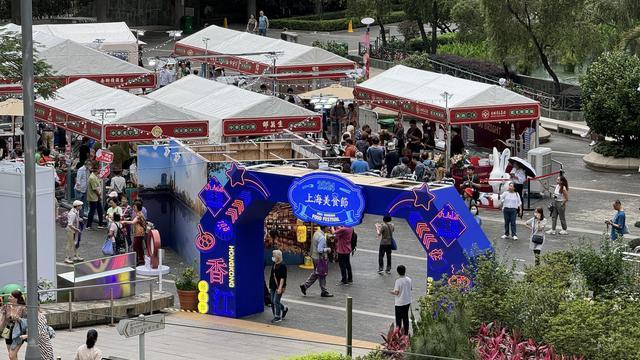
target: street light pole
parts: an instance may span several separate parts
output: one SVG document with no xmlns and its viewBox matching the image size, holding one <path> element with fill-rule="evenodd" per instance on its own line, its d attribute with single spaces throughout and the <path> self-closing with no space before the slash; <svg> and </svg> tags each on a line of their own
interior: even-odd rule
<svg viewBox="0 0 640 360">
<path fill-rule="evenodd" d="M 36 360 L 41 359 L 38 343 L 38 319 L 37 240 L 36 182 L 35 171 L 36 130 L 34 115 L 34 84 L 32 18 L 32 0 L 21 0 L 21 27 L 23 72 L 22 77 L 23 99 L 24 151 L 25 215 L 26 255 L 26 270 L 28 335 L 27 346 L 25 356 L 25 360 Z"/>
<path fill-rule="evenodd" d="M 204 72 L 205 78 L 209 79 L 208 64 L 208 58 L 206 57 L 208 54 L 208 43 L 210 40 L 210 38 L 208 37 L 203 37 L 202 40 L 204 42 L 205 46 L 205 65 Z"/>
<path fill-rule="evenodd" d="M 441 95 L 445 101 L 445 117 L 447 129 L 446 137 L 445 154 L 445 171 L 450 171 L 451 146 L 451 122 L 449 114 L 448 100 L 454 95 L 445 91 Z"/>
</svg>

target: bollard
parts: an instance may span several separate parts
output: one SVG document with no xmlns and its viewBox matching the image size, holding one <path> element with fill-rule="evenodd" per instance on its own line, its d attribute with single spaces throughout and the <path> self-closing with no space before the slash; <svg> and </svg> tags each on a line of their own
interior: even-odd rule
<svg viewBox="0 0 640 360">
<path fill-rule="evenodd" d="M 145 334 L 143 331 L 139 336 L 139 360 L 145 360 Z M 139 321 L 143 322 L 144 324 L 145 319 L 144 315 L 140 313 L 139 317 Z"/>
<path fill-rule="evenodd" d="M 153 305 L 152 307 L 153 299 L 153 283 L 150 278 L 149 283 L 149 314 L 150 316 L 153 312 Z"/>
<path fill-rule="evenodd" d="M 110 318 L 111 316 L 110 322 L 110 326 L 114 326 L 114 316 L 113 297 L 113 289 L 111 286 L 110 291 Z"/>
<path fill-rule="evenodd" d="M 163 266 L 163 261 L 164 251 L 163 249 L 159 249 L 158 251 L 159 255 L 159 265 L 158 267 L 160 271 L 159 272 L 159 292 L 163 292 L 163 282 L 162 284 L 163 278 L 162 270 Z"/>
<path fill-rule="evenodd" d="M 68 294 L 69 300 L 68 306 L 69 318 L 69 329 L 71 332 L 72 328 L 72 299 L 73 295 L 72 291 L 69 291 L 69 296 Z"/>
<path fill-rule="evenodd" d="M 349 359 L 352 355 L 352 297 L 347 296 L 346 301 L 346 354 Z"/>
</svg>

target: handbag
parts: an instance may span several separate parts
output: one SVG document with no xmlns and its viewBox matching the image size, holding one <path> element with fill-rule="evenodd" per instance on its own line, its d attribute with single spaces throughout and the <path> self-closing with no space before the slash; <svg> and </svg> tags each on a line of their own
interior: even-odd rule
<svg viewBox="0 0 640 360">
<path fill-rule="evenodd" d="M 315 271 L 316 275 L 322 276 L 326 276 L 328 273 L 328 259 L 322 257 L 317 260 L 316 265 Z"/>
<path fill-rule="evenodd" d="M 531 241 L 535 244 L 539 245 L 543 243 L 544 239 L 545 238 L 541 235 L 532 235 Z"/>
<path fill-rule="evenodd" d="M 102 253 L 107 256 L 113 256 L 114 254 L 114 250 L 112 241 L 108 236 L 105 240 L 105 241 L 102 246 Z"/>
<path fill-rule="evenodd" d="M 397 249 L 397 244 L 394 238 L 392 236 L 391 241 L 391 249 L 392 251 L 396 251 Z"/>
<path fill-rule="evenodd" d="M 547 207 L 549 212 L 550 212 L 551 215 L 555 209 L 555 201 L 551 201 L 548 205 Z"/>
</svg>

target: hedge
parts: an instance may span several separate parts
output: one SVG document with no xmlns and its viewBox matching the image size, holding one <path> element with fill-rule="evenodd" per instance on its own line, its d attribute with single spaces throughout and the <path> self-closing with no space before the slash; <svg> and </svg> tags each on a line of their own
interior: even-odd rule
<svg viewBox="0 0 640 360">
<path fill-rule="evenodd" d="M 277 19 L 270 20 L 270 26 L 274 28 L 294 30 L 321 31 L 329 32 L 336 31 L 347 30 L 349 21 L 352 20 L 352 24 L 354 28 L 359 27 L 364 27 L 365 25 L 361 24 L 359 18 L 353 17 L 354 18 L 345 17 L 333 19 L 326 19 L 328 14 L 324 14 L 324 19 L 320 20 L 318 15 L 316 15 L 305 17 L 300 17 Z M 407 17 L 403 11 L 396 11 L 386 17 L 386 24 L 395 23 L 403 20 Z"/>
</svg>

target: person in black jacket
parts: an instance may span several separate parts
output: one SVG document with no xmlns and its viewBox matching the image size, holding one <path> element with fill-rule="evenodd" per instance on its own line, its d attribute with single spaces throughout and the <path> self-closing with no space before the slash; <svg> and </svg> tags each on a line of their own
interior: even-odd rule
<svg viewBox="0 0 640 360">
<path fill-rule="evenodd" d="M 270 272 L 269 283 L 270 295 L 271 293 L 272 310 L 274 317 L 271 321 L 271 323 L 277 323 L 283 320 L 288 312 L 289 309 L 281 303 L 281 299 L 286 289 L 287 271 L 286 265 L 282 261 L 282 252 L 279 250 L 272 250 L 272 258 L 273 264 Z"/>
</svg>

